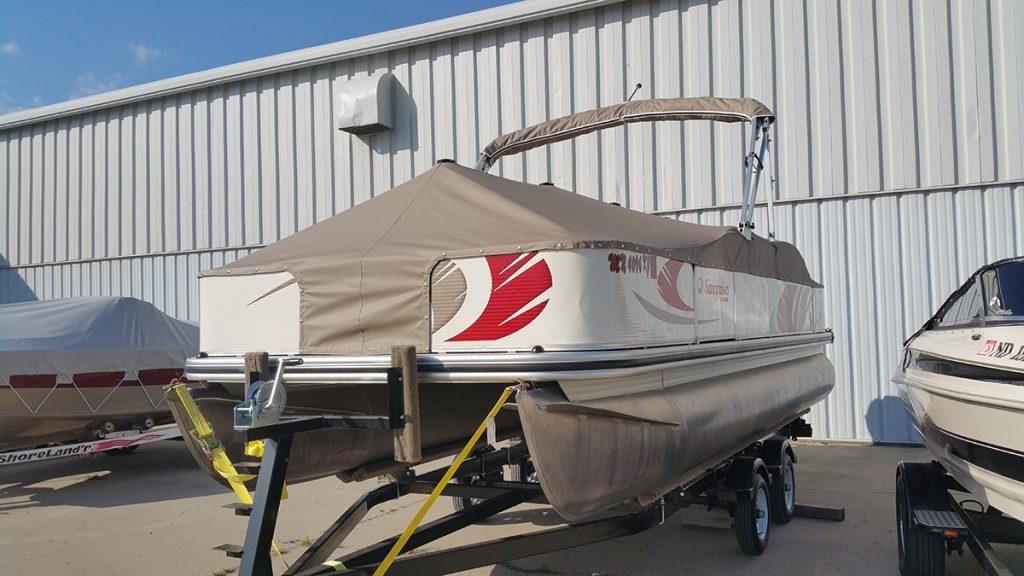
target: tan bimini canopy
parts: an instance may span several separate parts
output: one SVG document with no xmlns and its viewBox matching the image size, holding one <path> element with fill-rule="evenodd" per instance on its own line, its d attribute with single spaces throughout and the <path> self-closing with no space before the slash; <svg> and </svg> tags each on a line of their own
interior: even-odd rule
<svg viewBox="0 0 1024 576">
<path fill-rule="evenodd" d="M 610 127 L 638 122 L 701 120 L 709 120 L 721 122 L 750 122 L 757 118 L 774 118 L 772 111 L 759 101 L 749 98 L 694 97 L 690 98 L 668 98 L 631 101 L 565 116 L 508 133 L 495 139 L 484 149 L 479 167 L 485 169 L 501 156 L 519 153 L 537 147 Z"/>
<path fill-rule="evenodd" d="M 443 259 L 523 251 L 589 248 L 613 248 L 653 253 L 706 267 L 742 272 L 816 287 L 798 251 L 788 243 L 768 241 L 756 236 L 747 241 L 734 227 L 715 227 L 682 222 L 630 210 L 550 186 L 534 185 L 508 180 L 451 163 L 440 163 L 411 181 L 223 267 L 207 271 L 201 275 L 234 276 L 288 271 L 300 287 L 300 353 L 359 355 L 387 353 L 394 344 L 412 344 L 422 351 L 429 350 L 429 277 L 434 266 Z"/>
</svg>

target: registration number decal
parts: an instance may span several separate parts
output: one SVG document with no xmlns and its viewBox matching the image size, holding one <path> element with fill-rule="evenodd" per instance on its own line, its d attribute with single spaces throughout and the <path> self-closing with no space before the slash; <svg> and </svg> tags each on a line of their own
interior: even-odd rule
<svg viewBox="0 0 1024 576">
<path fill-rule="evenodd" d="M 992 339 L 987 339 L 981 350 L 976 355 L 994 358 L 1002 358 L 1009 357 L 1008 359 L 1020 362 L 1024 362 L 1024 345 L 1017 345 L 1012 342 L 1005 342 Z"/>
</svg>

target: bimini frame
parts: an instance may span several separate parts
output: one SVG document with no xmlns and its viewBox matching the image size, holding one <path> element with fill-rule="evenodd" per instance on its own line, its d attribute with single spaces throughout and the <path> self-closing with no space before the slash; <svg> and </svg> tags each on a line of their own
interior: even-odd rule
<svg viewBox="0 0 1024 576">
<path fill-rule="evenodd" d="M 771 133 L 775 123 L 775 117 L 771 110 L 756 100 L 747 98 L 725 98 L 700 97 L 638 100 L 566 116 L 508 133 L 492 141 L 480 155 L 476 169 L 486 172 L 500 157 L 605 129 L 641 122 L 704 120 L 729 123 L 742 122 L 751 124 L 748 150 L 743 159 L 742 203 L 737 228 L 749 240 L 755 227 L 753 217 L 763 173 L 767 172 L 766 180 L 767 220 L 768 238 L 774 241 L 774 200 L 776 193 L 776 181 L 771 155 L 774 140 Z"/>
</svg>

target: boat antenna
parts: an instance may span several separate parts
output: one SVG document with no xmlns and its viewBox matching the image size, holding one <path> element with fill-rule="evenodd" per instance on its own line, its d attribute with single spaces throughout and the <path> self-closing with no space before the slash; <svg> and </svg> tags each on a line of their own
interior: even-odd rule
<svg viewBox="0 0 1024 576">
<path fill-rule="evenodd" d="M 642 84 L 638 82 L 629 96 L 626 101 L 627 102 L 631 101 L 633 98 L 642 87 Z"/>
</svg>

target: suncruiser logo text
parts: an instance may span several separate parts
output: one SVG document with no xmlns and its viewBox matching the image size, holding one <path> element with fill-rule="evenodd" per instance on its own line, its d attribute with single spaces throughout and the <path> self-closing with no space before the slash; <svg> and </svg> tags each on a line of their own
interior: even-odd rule
<svg viewBox="0 0 1024 576">
<path fill-rule="evenodd" d="M 545 295 L 552 286 L 552 277 L 547 262 L 535 252 L 520 254 L 494 255 L 486 257 L 491 279 L 491 287 L 488 300 L 483 311 L 476 321 L 463 331 L 452 337 L 447 341 L 486 341 L 499 339 L 518 331 L 532 322 L 545 308 L 549 300 Z"/>
<path fill-rule="evenodd" d="M 707 278 L 702 277 L 699 279 L 697 293 L 700 295 L 717 295 L 722 296 L 722 301 L 727 303 L 730 292 L 730 286 L 709 281 Z"/>
</svg>

